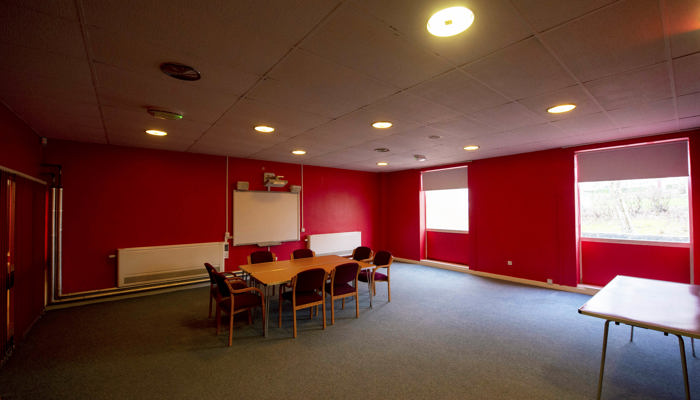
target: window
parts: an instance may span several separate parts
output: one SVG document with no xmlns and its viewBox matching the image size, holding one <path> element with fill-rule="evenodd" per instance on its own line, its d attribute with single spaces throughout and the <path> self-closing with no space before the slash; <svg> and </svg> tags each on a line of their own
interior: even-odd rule
<svg viewBox="0 0 700 400">
<path fill-rule="evenodd" d="M 422 187 L 425 193 L 425 207 L 426 229 L 431 230 L 467 232 L 469 227 L 468 214 L 469 207 L 468 201 L 467 170 L 466 166 L 446 169 L 429 171 L 422 173 Z"/>
<path fill-rule="evenodd" d="M 468 231 L 468 189 L 465 188 L 461 189 L 430 190 L 425 192 L 426 211 L 426 228 L 430 230 Z"/>
<path fill-rule="evenodd" d="M 596 238 L 622 240 L 689 243 L 689 233 L 690 219 L 688 150 L 687 139 L 581 152 L 576 155 L 579 198 L 579 218 L 582 238 Z"/>
<path fill-rule="evenodd" d="M 647 241 L 675 242 L 689 243 L 689 210 L 688 177 L 662 178 L 588 182 L 579 182 L 581 237 Z"/>
</svg>

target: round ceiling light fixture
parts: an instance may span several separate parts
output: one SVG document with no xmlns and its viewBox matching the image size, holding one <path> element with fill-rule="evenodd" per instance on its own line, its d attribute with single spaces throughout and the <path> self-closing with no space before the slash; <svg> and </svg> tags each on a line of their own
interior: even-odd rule
<svg viewBox="0 0 700 400">
<path fill-rule="evenodd" d="M 428 21 L 427 26 L 428 31 L 435 36 L 442 37 L 447 37 L 456 35 L 464 31 L 470 27 L 474 21 L 474 13 L 469 9 L 465 7 L 451 7 L 439 11 L 432 15 Z"/>
<path fill-rule="evenodd" d="M 167 134 L 167 132 L 159 130 L 146 130 L 145 132 L 150 135 L 155 136 L 166 136 Z"/>
<path fill-rule="evenodd" d="M 422 162 L 427 160 L 427 157 L 425 155 L 415 154 L 414 157 L 416 161 Z"/>
<path fill-rule="evenodd" d="M 275 129 L 272 127 L 263 125 L 259 125 L 254 127 L 255 130 L 262 133 L 269 133 L 274 132 Z"/>
<path fill-rule="evenodd" d="M 377 121 L 372 124 L 373 127 L 379 129 L 385 129 L 389 128 L 393 125 L 391 122 L 385 121 Z"/>
<path fill-rule="evenodd" d="M 561 104 L 549 108 L 548 107 L 547 112 L 554 114 L 564 113 L 567 112 L 571 111 L 576 108 L 576 104 Z"/>
<path fill-rule="evenodd" d="M 197 70 L 190 66 L 179 63 L 173 62 L 166 62 L 161 64 L 160 65 L 160 70 L 167 75 L 180 80 L 191 81 L 195 81 L 201 79 L 201 74 Z"/>
<path fill-rule="evenodd" d="M 305 155 L 307 152 L 305 150 L 301 149 L 295 149 L 297 150 L 292 150 L 291 153 L 295 155 Z"/>
<path fill-rule="evenodd" d="M 481 147 L 477 145 L 468 145 L 463 147 L 463 149 L 467 151 L 474 151 L 479 149 Z"/>
<path fill-rule="evenodd" d="M 376 163 L 377 166 L 387 166 L 390 164 L 387 162 L 381 161 Z"/>
</svg>

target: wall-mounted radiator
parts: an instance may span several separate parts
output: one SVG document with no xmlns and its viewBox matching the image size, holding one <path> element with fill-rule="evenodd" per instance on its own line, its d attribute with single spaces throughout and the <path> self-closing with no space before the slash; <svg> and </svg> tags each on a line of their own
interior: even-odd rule
<svg viewBox="0 0 700 400">
<path fill-rule="evenodd" d="M 361 246 L 361 231 L 355 232 L 346 232 L 308 235 L 308 246 L 311 250 L 315 251 L 316 255 L 350 255 L 356 247 Z"/>
<path fill-rule="evenodd" d="M 209 243 L 201 243 L 117 249 L 118 277 L 118 287 L 123 287 L 170 282 L 208 276 L 204 267 L 205 262 L 212 264 L 217 270 L 222 271 L 224 266 L 224 242 L 213 242 Z"/>
</svg>

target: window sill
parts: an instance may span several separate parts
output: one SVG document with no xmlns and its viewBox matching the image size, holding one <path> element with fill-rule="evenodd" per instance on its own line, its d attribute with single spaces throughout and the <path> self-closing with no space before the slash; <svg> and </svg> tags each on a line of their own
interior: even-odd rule
<svg viewBox="0 0 700 400">
<path fill-rule="evenodd" d="M 448 233 L 467 234 L 470 232 L 468 231 L 457 230 L 453 230 L 433 229 L 426 229 L 427 232 L 431 232 Z"/>
<path fill-rule="evenodd" d="M 594 238 L 582 237 L 579 239 L 583 242 L 589 242 L 610 243 L 632 245 L 644 245 L 648 246 L 671 247 L 690 248 L 690 243 L 674 242 L 649 241 L 635 240 L 616 239 L 598 238 Z"/>
</svg>

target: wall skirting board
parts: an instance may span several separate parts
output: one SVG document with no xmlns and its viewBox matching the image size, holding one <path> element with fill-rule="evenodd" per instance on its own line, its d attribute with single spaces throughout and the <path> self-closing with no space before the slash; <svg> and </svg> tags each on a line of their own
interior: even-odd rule
<svg viewBox="0 0 700 400">
<path fill-rule="evenodd" d="M 479 276 L 511 282 L 557 290 L 592 295 L 598 292 L 599 288 L 588 286 L 583 286 L 573 287 L 564 285 L 554 284 L 533 280 L 514 277 L 510 276 L 472 270 L 466 265 L 457 264 L 424 259 L 419 261 L 415 260 L 400 258 L 395 258 L 396 261 L 401 262 L 415 264 L 461 272 Z"/>
</svg>

